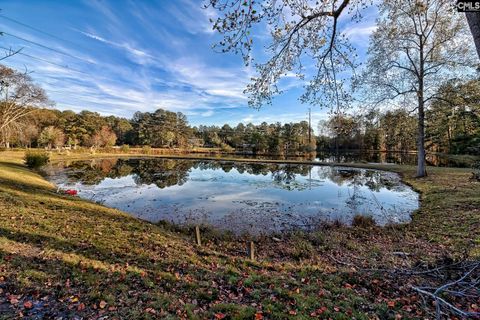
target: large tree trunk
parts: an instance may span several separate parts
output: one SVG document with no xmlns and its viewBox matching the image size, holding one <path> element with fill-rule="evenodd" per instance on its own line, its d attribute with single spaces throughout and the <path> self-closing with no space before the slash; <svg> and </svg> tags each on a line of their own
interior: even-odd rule
<svg viewBox="0 0 480 320">
<path fill-rule="evenodd" d="M 467 20 L 473 37 L 477 52 L 477 53 L 480 58 L 480 12 L 467 12 L 466 15 Z"/>
<path fill-rule="evenodd" d="M 424 99 L 424 54 L 423 47 L 424 43 L 422 38 L 420 36 L 419 41 L 420 45 L 419 60 L 420 61 L 418 75 L 418 89 L 417 93 L 418 103 L 418 144 L 417 157 L 418 155 L 417 164 L 417 177 L 422 177 L 426 176 L 426 164 L 425 158 L 426 154 L 425 149 L 425 112 L 424 108 L 425 104 Z"/>
<path fill-rule="evenodd" d="M 424 124 L 425 117 L 423 97 L 421 99 L 419 96 L 418 107 L 418 143 L 417 158 L 418 156 L 417 163 L 417 177 L 422 177 L 426 176 L 426 163 L 425 159 L 426 155 L 425 148 L 425 122 Z"/>
</svg>

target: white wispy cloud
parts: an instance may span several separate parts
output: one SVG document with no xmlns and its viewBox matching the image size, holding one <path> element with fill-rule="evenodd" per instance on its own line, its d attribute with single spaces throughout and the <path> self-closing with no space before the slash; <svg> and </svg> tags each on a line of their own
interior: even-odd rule
<svg viewBox="0 0 480 320">
<path fill-rule="evenodd" d="M 170 72 L 176 76 L 177 80 L 190 85 L 213 96 L 218 96 L 226 98 L 232 98 L 236 101 L 243 102 L 246 98 L 243 92 L 251 75 L 247 69 L 238 67 L 229 69 L 225 68 L 220 68 L 209 66 L 194 58 L 190 57 L 184 57 L 171 62 L 167 67 Z M 226 102 L 231 101 L 226 99 Z"/>
<path fill-rule="evenodd" d="M 137 45 L 126 42 L 116 42 L 105 38 L 95 34 L 79 30 L 76 30 L 86 36 L 90 38 L 111 46 L 113 47 L 122 49 L 132 57 L 134 62 L 141 64 L 148 64 L 155 60 L 154 56 L 139 48 Z"/>
<path fill-rule="evenodd" d="M 213 9 L 209 7 L 205 8 L 203 7 L 202 2 L 193 0 L 177 0 L 182 5 L 170 6 L 169 9 L 169 13 L 185 26 L 186 31 L 193 34 L 200 33 L 213 34 L 214 32 L 210 19 L 215 20 L 217 17 L 217 12 Z"/>
</svg>

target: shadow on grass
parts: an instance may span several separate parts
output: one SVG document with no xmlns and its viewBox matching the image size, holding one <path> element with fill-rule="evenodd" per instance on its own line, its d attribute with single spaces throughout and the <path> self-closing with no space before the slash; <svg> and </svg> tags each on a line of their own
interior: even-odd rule
<svg viewBox="0 0 480 320">
<path fill-rule="evenodd" d="M 173 277 L 159 280 L 150 275 L 143 275 L 131 272 L 109 271 L 91 267 L 87 267 L 53 258 L 47 258 L 40 256 L 26 256 L 19 253 L 13 255 L 0 249 L 0 261 L 5 265 L 9 265 L 21 271 L 12 276 L 6 276 L 4 282 L 0 282 L 0 286 L 5 294 L 15 295 L 20 299 L 18 303 L 14 305 L 5 300 L 0 299 L 0 310 L 3 310 L 0 319 L 4 316 L 8 319 L 17 318 L 20 311 L 28 319 L 55 319 L 60 316 L 65 319 L 72 319 L 81 314 L 103 313 L 100 309 L 93 310 L 92 306 L 103 300 L 107 301 L 110 305 L 123 304 L 122 315 L 128 314 L 129 309 L 138 309 L 141 313 L 145 307 L 145 302 L 153 304 L 159 292 L 168 291 L 168 300 L 163 300 L 164 307 L 176 299 L 173 291 L 167 289 L 189 286 L 185 281 Z M 28 311 L 24 306 L 25 301 L 34 301 L 34 307 Z M 83 310 L 78 310 L 79 303 L 85 303 L 87 307 Z M 116 311 L 112 310 L 108 316 L 114 316 Z M 155 281 L 155 286 L 150 285 Z M 137 293 L 132 297 L 133 292 Z"/>
<path fill-rule="evenodd" d="M 137 252 L 125 252 L 120 249 L 114 250 L 95 245 L 89 242 L 78 239 L 78 242 L 63 240 L 50 236 L 18 231 L 0 227 L 0 235 L 7 239 L 21 243 L 28 244 L 38 247 L 42 250 L 48 249 L 52 249 L 66 255 L 71 254 L 78 255 L 80 259 L 82 258 L 112 265 L 118 264 L 123 265 L 127 263 L 138 268 L 152 270 L 167 270 L 170 265 L 177 262 L 176 258 L 172 259 L 160 259 L 157 255 L 167 254 L 159 248 L 157 253 L 153 252 L 152 257 L 148 256 L 147 248 L 144 255 Z M 154 254 L 157 258 L 153 258 Z"/>
</svg>

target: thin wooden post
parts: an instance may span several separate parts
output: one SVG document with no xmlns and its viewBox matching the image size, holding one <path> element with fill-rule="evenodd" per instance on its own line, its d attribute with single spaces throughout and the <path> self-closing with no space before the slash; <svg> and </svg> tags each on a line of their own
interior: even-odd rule
<svg viewBox="0 0 480 320">
<path fill-rule="evenodd" d="M 254 261 L 255 259 L 255 249 L 254 242 L 252 241 L 250 241 L 247 246 L 247 255 L 249 256 L 250 260 Z"/>
<path fill-rule="evenodd" d="M 195 232 L 196 244 L 199 246 L 201 246 L 201 243 L 200 230 L 199 226 L 195 226 Z"/>
</svg>

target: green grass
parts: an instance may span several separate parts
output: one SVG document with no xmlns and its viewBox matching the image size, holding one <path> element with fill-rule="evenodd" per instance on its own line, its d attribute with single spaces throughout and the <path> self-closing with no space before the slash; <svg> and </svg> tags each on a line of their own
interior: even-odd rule
<svg viewBox="0 0 480 320">
<path fill-rule="evenodd" d="M 470 171 L 464 169 L 430 168 L 428 178 L 415 179 L 413 166 L 376 166 L 400 173 L 405 181 L 421 193 L 422 205 L 410 224 L 391 227 L 350 228 L 343 226 L 325 226 L 314 232 L 283 235 L 280 242 L 267 238 L 257 239 L 257 262 L 248 261 L 245 256 L 245 244 L 238 239 L 205 230 L 203 236 L 205 244 L 200 249 L 194 245 L 192 232 L 166 224 L 158 226 L 132 218 L 125 213 L 77 198 L 58 194 L 52 185 L 22 164 L 20 152 L 0 152 L 0 318 L 54 316 L 71 317 L 75 315 L 92 318 L 107 315 L 111 318 L 143 319 L 156 318 L 179 318 L 202 319 L 208 318 L 251 319 L 257 316 L 272 319 L 306 319 L 312 317 L 339 319 L 368 319 L 373 317 L 388 318 L 400 314 L 408 318 L 426 318 L 431 310 L 423 308 L 422 301 L 407 286 L 423 282 L 424 278 L 413 276 L 400 279 L 398 275 L 363 272 L 361 268 L 413 268 L 422 262 L 432 266 L 445 259 L 472 259 L 480 257 L 480 184 L 469 181 Z M 409 253 L 407 258 L 391 254 L 398 251 Z"/>
</svg>

